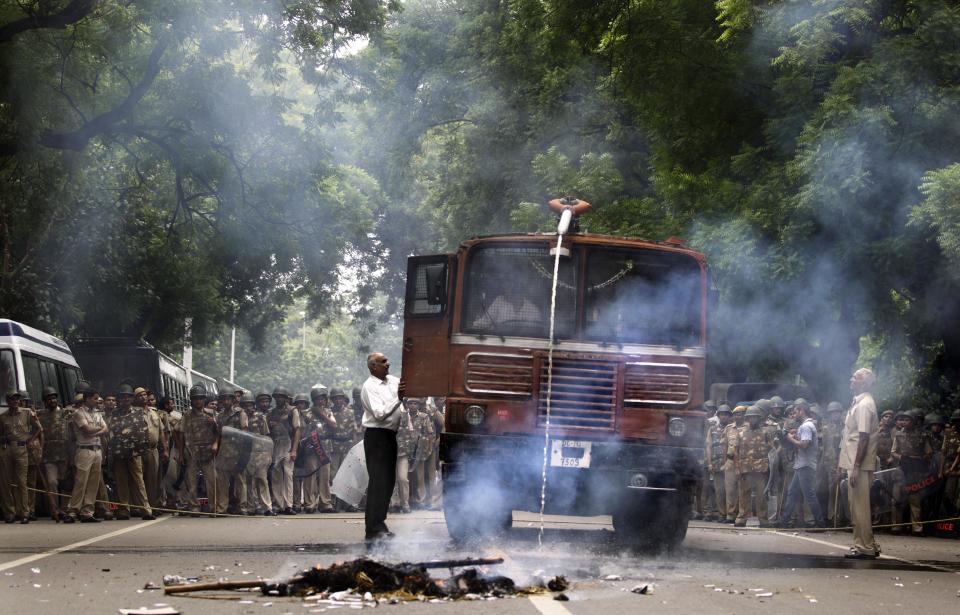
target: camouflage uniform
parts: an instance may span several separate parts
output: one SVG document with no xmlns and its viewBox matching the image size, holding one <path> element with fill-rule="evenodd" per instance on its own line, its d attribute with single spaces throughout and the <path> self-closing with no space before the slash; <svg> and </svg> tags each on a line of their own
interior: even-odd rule
<svg viewBox="0 0 960 615">
<path fill-rule="evenodd" d="M 331 463 L 324 463 L 313 474 L 303 479 L 304 493 L 304 503 L 309 513 L 319 509 L 322 512 L 329 512 L 333 510 L 330 488 L 331 482 Z M 332 416 L 326 407 L 313 405 L 305 412 L 301 423 L 303 427 L 302 438 L 306 437 L 316 429 L 319 436 L 319 440 L 325 454 L 329 457 L 333 441 L 333 428 L 320 417 L 325 414 Z"/>
<path fill-rule="evenodd" d="M 708 492 L 708 499 L 712 494 L 714 506 L 706 505 L 705 510 L 715 510 L 718 520 L 723 521 L 726 517 L 726 494 L 724 481 L 723 468 L 726 462 L 725 442 L 723 436 L 726 425 L 716 424 L 710 424 L 706 436 L 706 453 L 708 480 L 713 487 L 712 493 Z"/>
<path fill-rule="evenodd" d="M 909 428 L 896 430 L 893 436 L 892 454 L 898 461 L 900 469 L 903 473 L 905 482 L 909 484 L 922 477 L 929 468 L 929 460 L 934 451 L 927 433 L 912 425 Z M 922 533 L 923 527 L 921 523 L 921 509 L 922 497 L 916 493 L 906 493 L 906 499 L 909 506 L 913 533 Z M 896 523 L 904 523 L 904 517 L 902 505 L 895 508 Z M 902 494 L 895 494 L 898 501 L 902 503 L 903 499 Z"/>
<path fill-rule="evenodd" d="M 184 482 L 186 505 L 190 511 L 197 512 L 201 509 L 197 494 L 197 484 L 198 472 L 202 471 L 207 493 L 209 510 L 216 511 L 219 497 L 227 498 L 227 494 L 218 494 L 216 484 L 215 446 L 218 440 L 218 431 L 215 413 L 211 410 L 191 408 L 185 413 L 176 427 L 176 431 L 182 434 L 187 459 L 185 463 L 187 467 Z"/>
<path fill-rule="evenodd" d="M 163 480 L 164 501 L 168 508 L 179 508 L 185 500 L 185 492 L 182 481 L 177 485 L 181 467 L 186 468 L 181 464 L 181 460 L 186 458 L 185 451 L 180 450 L 175 441 L 171 447 L 169 461 Z M 172 435 L 179 431 L 178 427 L 182 421 L 183 413 L 177 409 L 167 413 L 165 411 L 168 433 Z"/>
<path fill-rule="evenodd" d="M 42 454 L 43 470 L 47 489 L 55 493 L 60 493 L 61 482 L 66 478 L 68 463 L 68 442 L 69 434 L 67 413 L 59 405 L 53 410 L 45 408 L 38 412 L 38 418 L 43 429 L 43 449 Z M 66 499 L 59 496 L 53 496 L 59 510 L 65 510 Z"/>
<path fill-rule="evenodd" d="M 413 447 L 415 443 L 415 435 L 411 418 L 407 409 L 402 406 L 398 412 L 400 417 L 397 435 L 398 456 L 396 468 L 396 484 L 391 504 L 405 512 L 409 512 L 409 474 L 410 466 L 409 461 L 414 452 Z"/>
<path fill-rule="evenodd" d="M 769 470 L 769 454 L 775 443 L 770 431 L 760 426 L 754 429 L 748 424 L 739 432 L 736 447 L 736 464 L 739 475 L 739 496 L 738 513 L 735 524 L 739 526 L 745 525 L 747 514 L 750 509 L 751 493 L 755 497 L 758 518 L 762 527 L 769 524 L 767 517 L 767 504 L 764 494 L 764 490 L 767 483 Z"/>
<path fill-rule="evenodd" d="M 829 420 L 824 422 L 819 431 L 821 438 L 821 456 L 817 469 L 819 498 L 826 506 L 824 512 L 828 520 L 834 521 L 834 510 L 838 508 L 837 497 L 839 453 L 842 434 L 842 424 Z"/>
<path fill-rule="evenodd" d="M 222 515 L 232 508 L 234 512 L 240 512 L 240 504 L 245 499 L 246 489 L 244 483 L 244 473 L 240 472 L 235 474 L 224 467 L 222 463 L 217 463 L 217 494 L 227 494 L 227 497 L 219 497 L 216 512 Z M 248 420 L 245 412 L 238 406 L 233 406 L 220 412 L 217 418 L 219 428 L 230 427 L 244 431 L 248 431 Z"/>
<path fill-rule="evenodd" d="M 292 439 L 301 427 L 299 412 L 294 406 L 286 405 L 272 407 L 267 416 L 270 432 L 270 436 L 274 443 L 273 464 L 271 471 L 271 487 L 274 504 L 282 511 L 291 511 L 293 504 L 293 475 L 294 461 L 290 458 Z"/>
<path fill-rule="evenodd" d="M 425 404 L 412 419 L 413 451 L 410 462 L 413 466 L 413 473 L 416 480 L 416 491 L 415 502 L 420 507 L 432 507 L 439 495 L 437 491 L 437 475 L 436 460 L 433 454 L 438 437 L 435 418 Z"/>
<path fill-rule="evenodd" d="M 332 446 L 328 452 L 331 458 L 331 475 L 335 476 L 344 459 L 355 443 L 362 439 L 359 428 L 355 420 L 353 409 L 348 406 L 344 406 L 339 410 L 332 410 L 337 423 L 337 427 L 332 436 Z"/>
<path fill-rule="evenodd" d="M 246 496 L 241 507 L 242 512 L 264 514 L 272 510 L 271 497 L 268 477 L 269 467 L 253 467 L 249 463 L 244 472 L 244 483 L 246 490 Z M 253 416 L 248 414 L 248 422 L 247 431 L 251 433 L 270 437 L 270 430 L 266 415 L 258 411 L 254 410 Z"/>
<path fill-rule="evenodd" d="M 4 515 L 8 520 L 18 516 L 24 523 L 30 519 L 30 493 L 28 489 L 28 469 L 29 463 L 28 446 L 37 436 L 36 432 L 41 428 L 36 415 L 31 409 L 21 407 L 14 410 L 10 409 L 0 417 L 0 479 L 2 483 L 0 490 Z"/>
<path fill-rule="evenodd" d="M 945 430 L 944 439 L 942 447 L 942 473 L 946 479 L 944 490 L 944 496 L 948 506 L 948 514 L 955 514 L 960 507 L 960 462 L 958 458 L 960 454 L 960 421 L 953 421 Z"/>
<path fill-rule="evenodd" d="M 116 408 L 109 417 L 111 462 L 120 505 L 115 516 L 121 519 L 130 517 L 130 504 L 142 504 L 145 515 L 152 515 L 144 481 L 142 455 L 139 451 L 134 451 L 131 442 L 145 437 L 142 433 L 133 433 L 142 427 L 146 420 L 143 408 L 130 406 Z"/>
</svg>

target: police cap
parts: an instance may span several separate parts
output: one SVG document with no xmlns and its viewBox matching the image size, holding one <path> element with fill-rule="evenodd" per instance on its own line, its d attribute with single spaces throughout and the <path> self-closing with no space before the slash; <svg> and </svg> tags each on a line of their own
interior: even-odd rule
<svg viewBox="0 0 960 615">
<path fill-rule="evenodd" d="M 346 394 L 344 389 L 336 387 L 330 389 L 329 396 L 331 400 L 338 397 L 348 400 L 350 400 Z"/>
<path fill-rule="evenodd" d="M 329 391 L 327 387 L 323 385 L 316 385 L 310 389 L 310 399 L 316 399 L 322 397 L 326 397 L 329 395 Z"/>
<path fill-rule="evenodd" d="M 771 397 L 770 400 L 772 407 L 776 408 L 781 409 L 785 408 L 785 403 L 782 397 L 774 395 L 776 396 Z"/>
<path fill-rule="evenodd" d="M 301 402 L 309 404 L 310 400 L 307 395 L 308 394 L 303 393 L 299 393 L 294 397 L 293 402 L 295 404 Z"/>
<path fill-rule="evenodd" d="M 255 399 L 253 393 L 249 391 L 244 391 L 241 397 L 240 402 L 241 404 L 250 403 L 255 403 Z"/>
<path fill-rule="evenodd" d="M 58 393 L 56 389 L 50 386 L 42 388 L 41 399 L 45 399 L 50 396 L 58 396 Z"/>
<path fill-rule="evenodd" d="M 289 392 L 287 388 L 281 385 L 279 385 L 274 388 L 272 396 L 273 398 L 284 397 L 290 398 Z"/>
<path fill-rule="evenodd" d="M 125 395 L 134 396 L 134 390 L 132 386 L 128 384 L 124 383 L 118 387 L 118 395 Z"/>
<path fill-rule="evenodd" d="M 723 413 L 727 414 L 731 414 L 731 409 L 728 405 L 724 404 L 719 406 L 717 410 L 717 414 Z"/>
<path fill-rule="evenodd" d="M 762 418 L 763 414 L 762 413 L 761 408 L 756 405 L 753 405 L 746 409 L 745 413 L 745 417 L 749 418 L 750 417 L 755 417 Z"/>
</svg>

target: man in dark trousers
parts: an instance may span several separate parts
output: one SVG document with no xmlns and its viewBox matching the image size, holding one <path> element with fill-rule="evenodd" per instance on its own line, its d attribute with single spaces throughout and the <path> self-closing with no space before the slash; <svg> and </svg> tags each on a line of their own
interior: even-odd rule
<svg viewBox="0 0 960 615">
<path fill-rule="evenodd" d="M 397 411 L 401 405 L 399 394 L 399 378 L 388 375 L 390 364 L 386 356 L 378 351 L 367 356 L 367 366 L 371 375 L 364 383 L 361 390 L 361 401 L 363 409 L 364 451 L 369 479 L 365 512 L 365 539 L 369 541 L 393 537 L 385 523 L 389 505 L 395 484 L 397 455 L 397 432 L 400 416 Z"/>
</svg>

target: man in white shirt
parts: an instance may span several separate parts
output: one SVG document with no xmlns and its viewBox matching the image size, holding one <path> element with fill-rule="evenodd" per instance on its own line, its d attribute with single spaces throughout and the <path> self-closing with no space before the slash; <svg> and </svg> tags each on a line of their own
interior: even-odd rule
<svg viewBox="0 0 960 615">
<path fill-rule="evenodd" d="M 850 379 L 850 388 L 855 398 L 846 416 L 842 435 L 839 468 L 846 471 L 848 479 L 848 497 L 854 537 L 854 545 L 845 557 L 855 559 L 874 559 L 879 556 L 880 549 L 874 538 L 872 527 L 872 518 L 870 502 L 870 490 L 876 465 L 879 424 L 875 401 L 870 392 L 877 379 L 871 370 L 863 368 L 856 371 Z"/>
<path fill-rule="evenodd" d="M 390 364 L 386 356 L 378 352 L 368 354 L 367 365 L 371 376 L 362 384 L 361 401 L 363 409 L 362 425 L 365 429 L 363 443 L 369 479 L 365 512 L 365 539 L 369 541 L 393 537 L 385 523 L 390 501 L 395 486 L 397 455 L 397 432 L 400 417 L 399 378 L 388 375 Z"/>
</svg>

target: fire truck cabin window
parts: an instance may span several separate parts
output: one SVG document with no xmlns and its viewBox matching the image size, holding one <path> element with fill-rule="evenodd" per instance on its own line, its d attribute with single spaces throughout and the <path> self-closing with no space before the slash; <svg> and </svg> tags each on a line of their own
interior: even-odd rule
<svg viewBox="0 0 960 615">
<path fill-rule="evenodd" d="M 591 247 L 587 258 L 584 330 L 584 339 L 607 342 L 681 346 L 695 346 L 700 343 L 701 311 L 701 274 L 699 264 L 691 256 L 648 250 L 635 250 Z"/>
<path fill-rule="evenodd" d="M 461 327 L 464 332 L 488 335 L 546 338 L 549 334 L 549 321 L 554 258 L 549 254 L 549 244 L 525 244 L 480 246 L 472 250 L 468 258 L 464 304 Z M 569 338 L 573 336 L 577 311 L 576 251 L 573 256 L 561 257 L 557 298 L 555 334 L 557 338 Z"/>
</svg>

